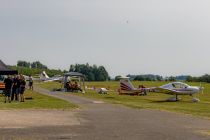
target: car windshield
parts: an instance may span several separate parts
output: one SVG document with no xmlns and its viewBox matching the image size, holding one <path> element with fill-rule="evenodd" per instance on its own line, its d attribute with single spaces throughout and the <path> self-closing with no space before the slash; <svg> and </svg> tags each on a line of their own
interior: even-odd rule
<svg viewBox="0 0 210 140">
<path fill-rule="evenodd" d="M 0 75 L 0 81 L 4 81 L 4 77 L 5 78 L 3 75 Z"/>
</svg>

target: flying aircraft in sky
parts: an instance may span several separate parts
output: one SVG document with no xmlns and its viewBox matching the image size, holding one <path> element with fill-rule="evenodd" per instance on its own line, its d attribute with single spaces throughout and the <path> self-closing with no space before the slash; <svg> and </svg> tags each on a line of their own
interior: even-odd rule
<svg viewBox="0 0 210 140">
<path fill-rule="evenodd" d="M 40 80 L 46 82 L 50 82 L 54 81 L 61 82 L 64 80 L 63 76 L 57 75 L 59 76 L 50 77 L 47 75 L 45 71 L 43 71 L 40 75 Z"/>
<path fill-rule="evenodd" d="M 134 87 L 131 82 L 130 83 L 129 77 L 124 77 L 120 78 L 120 88 L 119 93 L 122 94 L 134 94 L 138 95 L 148 91 L 160 93 L 170 94 L 171 95 L 175 95 L 175 97 L 167 99 L 169 100 L 167 101 L 178 101 L 178 95 L 189 95 L 193 97 L 192 101 L 195 102 L 201 101 L 199 99 L 194 97 L 193 95 L 198 93 L 203 92 L 204 88 L 200 86 L 201 87 L 195 86 L 191 86 L 185 83 L 179 82 L 175 82 L 169 83 L 165 85 L 157 87 L 145 88 L 134 88 Z"/>
</svg>

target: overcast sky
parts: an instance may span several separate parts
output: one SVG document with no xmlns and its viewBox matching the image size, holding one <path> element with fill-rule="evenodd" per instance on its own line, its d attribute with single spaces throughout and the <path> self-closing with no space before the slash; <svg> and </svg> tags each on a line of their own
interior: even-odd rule
<svg viewBox="0 0 210 140">
<path fill-rule="evenodd" d="M 210 0 L 0 0 L 0 58 L 6 63 L 12 65 L 16 64 L 17 60 L 33 61 L 38 60 L 45 64 L 50 68 L 69 69 L 69 64 L 82 63 L 87 63 L 105 66 L 111 76 L 131 74 L 159 74 L 164 76 L 186 74 L 197 76 L 210 72 Z"/>
</svg>

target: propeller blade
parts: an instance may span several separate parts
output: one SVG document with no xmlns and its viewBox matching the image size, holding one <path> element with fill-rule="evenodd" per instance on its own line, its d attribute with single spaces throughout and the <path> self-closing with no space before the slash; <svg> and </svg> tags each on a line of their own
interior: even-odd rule
<svg viewBox="0 0 210 140">
<path fill-rule="evenodd" d="M 200 90 L 203 95 L 204 92 L 204 87 L 200 87 Z"/>
<path fill-rule="evenodd" d="M 205 93 L 204 92 L 204 87 L 202 87 L 202 83 L 200 81 L 200 88 L 199 86 L 201 94 Z"/>
</svg>

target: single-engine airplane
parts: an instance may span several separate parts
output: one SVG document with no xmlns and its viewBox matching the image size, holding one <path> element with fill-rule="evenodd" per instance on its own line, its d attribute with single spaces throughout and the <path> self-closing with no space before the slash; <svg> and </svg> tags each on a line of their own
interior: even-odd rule
<svg viewBox="0 0 210 140">
<path fill-rule="evenodd" d="M 204 88 L 200 86 L 201 87 L 195 86 L 189 86 L 188 84 L 180 82 L 175 82 L 169 83 L 165 85 L 157 87 L 145 88 L 134 88 L 134 87 L 130 81 L 128 77 L 122 77 L 120 80 L 120 94 L 124 93 L 131 94 L 135 94 L 139 95 L 139 93 L 151 91 L 153 92 L 162 93 L 173 95 L 175 95 L 175 98 L 169 98 L 168 101 L 179 101 L 178 96 L 179 95 L 188 95 L 192 96 L 193 98 L 192 101 L 194 102 L 198 102 L 201 101 L 197 98 L 193 97 L 193 96 L 198 93 L 203 92 Z"/>
<path fill-rule="evenodd" d="M 46 82 L 51 82 L 54 81 L 61 82 L 65 79 L 61 76 L 58 76 L 50 77 L 47 75 L 45 71 L 43 71 L 40 75 L 40 80 Z"/>
<path fill-rule="evenodd" d="M 154 92 L 156 92 L 168 94 L 175 95 L 175 98 L 171 98 L 167 100 L 172 101 L 178 101 L 179 99 L 178 100 L 178 95 L 189 95 L 193 97 L 193 98 L 192 100 L 193 102 L 197 102 L 201 101 L 199 99 L 194 97 L 193 96 L 198 93 L 203 92 L 204 88 L 205 87 L 191 86 L 185 83 L 179 82 L 173 82 L 156 88 L 155 87 Z"/>
</svg>

